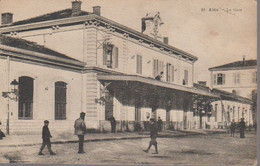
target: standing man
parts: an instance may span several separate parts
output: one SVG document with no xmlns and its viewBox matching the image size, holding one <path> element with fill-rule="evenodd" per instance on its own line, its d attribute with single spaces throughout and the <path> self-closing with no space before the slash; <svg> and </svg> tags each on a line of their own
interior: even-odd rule
<svg viewBox="0 0 260 166">
<path fill-rule="evenodd" d="M 45 146 L 46 144 L 48 149 L 48 150 L 51 156 L 52 155 L 57 155 L 52 151 L 51 146 L 50 138 L 52 137 L 48 127 L 49 123 L 49 122 L 50 121 L 46 120 L 45 119 L 44 124 L 42 131 L 42 138 L 43 140 L 42 145 L 38 154 L 39 155 L 43 155 L 43 153 L 42 152 Z"/>
<path fill-rule="evenodd" d="M 158 117 L 158 126 L 160 133 L 162 131 L 163 123 L 160 117 Z"/>
<path fill-rule="evenodd" d="M 156 119 L 151 118 L 150 121 L 150 135 L 151 141 L 150 139 L 149 145 L 146 151 L 145 149 L 144 152 L 148 153 L 150 148 L 151 148 L 152 145 L 154 145 L 155 149 L 155 153 L 153 154 L 158 154 L 157 142 L 156 140 L 158 132 L 158 128 L 156 123 L 155 120 Z"/>
<path fill-rule="evenodd" d="M 245 138 L 245 128 L 246 126 L 245 125 L 244 118 L 241 118 L 241 120 L 239 124 L 240 130 L 240 138 Z"/>
<path fill-rule="evenodd" d="M 114 117 L 113 116 L 108 119 L 110 121 L 111 125 L 111 133 L 116 133 L 116 121 Z"/>
<path fill-rule="evenodd" d="M 230 125 L 230 126 L 231 137 L 235 137 L 234 136 L 236 125 L 234 121 L 234 119 L 233 119 Z"/>
<path fill-rule="evenodd" d="M 81 154 L 85 153 L 83 149 L 84 143 L 84 136 L 86 132 L 86 126 L 84 121 L 85 117 L 85 113 L 83 112 L 80 113 L 80 118 L 78 118 L 75 122 L 74 126 L 75 130 L 74 134 L 78 136 L 79 140 L 79 148 L 78 153 Z"/>
</svg>

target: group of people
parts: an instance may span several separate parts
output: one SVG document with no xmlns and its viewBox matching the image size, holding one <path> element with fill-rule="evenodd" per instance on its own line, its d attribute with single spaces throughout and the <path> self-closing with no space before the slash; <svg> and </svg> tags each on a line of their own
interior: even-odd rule
<svg viewBox="0 0 260 166">
<path fill-rule="evenodd" d="M 79 142 L 79 147 L 78 152 L 79 154 L 83 154 L 85 153 L 84 148 L 84 135 L 86 134 L 87 130 L 86 125 L 84 121 L 85 117 L 85 113 L 81 111 L 80 116 L 78 119 L 77 118 L 74 124 L 74 134 L 78 136 Z M 148 148 L 145 151 L 147 154 L 153 144 L 155 148 L 155 153 L 158 154 L 158 150 L 156 138 L 157 138 L 158 132 L 159 131 L 161 130 L 161 126 L 160 128 L 162 122 L 160 118 L 158 120 L 158 125 L 157 122 L 154 120 L 156 119 L 151 118 L 149 123 L 150 125 L 150 136 L 151 140 L 150 140 Z M 43 141 L 41 146 L 38 155 L 43 155 L 43 153 L 42 152 L 46 145 L 50 154 L 51 155 L 55 155 L 57 154 L 53 152 L 51 148 L 51 144 L 50 140 L 52 137 L 48 127 L 49 126 L 49 122 L 50 121 L 46 120 L 44 121 L 44 125 L 42 129 L 42 139 Z M 115 132 L 115 129 L 116 121 L 114 117 L 112 117 L 109 119 L 111 123 L 112 132 Z"/>
<path fill-rule="evenodd" d="M 238 125 L 238 127 L 234 121 L 234 118 L 232 121 L 230 125 L 230 129 L 231 137 L 234 137 L 235 131 L 237 127 L 239 128 L 240 132 L 240 138 L 245 138 L 245 132 L 246 126 L 244 120 L 244 118 L 241 118 L 241 120 Z"/>
<path fill-rule="evenodd" d="M 80 116 L 78 119 L 77 118 L 74 124 L 74 134 L 78 136 L 79 142 L 79 148 L 78 153 L 81 154 L 85 153 L 83 146 L 84 146 L 84 136 L 86 133 L 87 129 L 84 121 L 85 117 L 85 113 L 81 111 Z M 50 139 L 52 137 L 48 127 L 50 121 L 46 120 L 45 119 L 44 124 L 42 131 L 42 141 L 43 139 L 42 145 L 38 154 L 39 155 L 43 155 L 42 150 L 43 152 L 44 147 L 47 145 L 48 150 L 50 154 L 51 155 L 55 155 L 57 154 L 53 152 L 51 148 L 51 144 Z"/>
</svg>

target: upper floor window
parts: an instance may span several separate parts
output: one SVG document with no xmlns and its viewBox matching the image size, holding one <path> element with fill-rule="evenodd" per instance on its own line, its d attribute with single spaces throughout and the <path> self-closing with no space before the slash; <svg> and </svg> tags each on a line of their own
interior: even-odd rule
<svg viewBox="0 0 260 166">
<path fill-rule="evenodd" d="M 166 68 L 166 81 L 169 82 L 174 82 L 174 66 L 169 63 L 167 63 Z"/>
<path fill-rule="evenodd" d="M 184 74 L 183 85 L 188 85 L 188 70 L 184 70 Z"/>
<path fill-rule="evenodd" d="M 165 70 L 163 70 L 164 62 L 163 61 L 159 61 L 158 59 L 154 59 L 153 62 L 153 76 L 156 77 L 162 72 Z"/>
<path fill-rule="evenodd" d="M 18 118 L 21 119 L 32 119 L 33 115 L 33 99 L 34 85 L 33 81 L 34 82 L 33 78 L 24 76 L 23 77 L 19 77 L 19 95 L 18 112 Z"/>
<path fill-rule="evenodd" d="M 66 112 L 67 96 L 67 84 L 64 82 L 55 82 L 55 119 L 58 120 L 66 119 Z"/>
<path fill-rule="evenodd" d="M 240 73 L 234 73 L 234 82 L 235 84 L 239 84 L 240 82 Z"/>
<path fill-rule="evenodd" d="M 257 72 L 253 72 L 252 75 L 252 81 L 253 83 L 257 83 Z"/>
<path fill-rule="evenodd" d="M 118 68 L 118 47 L 116 47 L 112 44 L 104 44 L 103 47 L 103 65 L 107 66 L 109 68 Z"/>
<path fill-rule="evenodd" d="M 215 84 L 220 85 L 226 84 L 225 83 L 225 74 L 219 73 L 218 74 L 214 74 L 214 85 L 217 85 Z"/>
<path fill-rule="evenodd" d="M 142 56 L 138 55 L 137 56 L 136 63 L 137 61 L 136 67 L 136 71 L 138 74 L 142 74 Z"/>
</svg>

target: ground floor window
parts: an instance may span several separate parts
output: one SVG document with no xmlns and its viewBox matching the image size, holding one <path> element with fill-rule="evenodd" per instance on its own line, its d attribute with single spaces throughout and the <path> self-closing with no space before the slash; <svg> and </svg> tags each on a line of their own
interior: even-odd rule
<svg viewBox="0 0 260 166">
<path fill-rule="evenodd" d="M 55 119 L 58 120 L 66 119 L 66 112 L 67 96 L 67 84 L 64 82 L 56 82 L 55 85 Z"/>
<path fill-rule="evenodd" d="M 25 76 L 21 76 L 23 77 L 19 77 L 19 93 L 18 110 L 18 118 L 21 119 L 32 119 L 33 115 L 33 92 L 34 86 L 33 82 L 34 82 L 33 78 Z"/>
</svg>

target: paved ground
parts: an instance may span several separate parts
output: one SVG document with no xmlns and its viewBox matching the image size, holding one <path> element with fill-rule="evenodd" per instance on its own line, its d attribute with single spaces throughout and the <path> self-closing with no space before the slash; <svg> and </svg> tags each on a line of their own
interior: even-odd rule
<svg viewBox="0 0 260 166">
<path fill-rule="evenodd" d="M 149 138 L 134 139 L 126 140 L 118 140 L 94 142 L 89 142 L 85 143 L 85 154 L 77 154 L 77 143 L 55 144 L 53 146 L 53 150 L 58 154 L 55 156 L 50 156 L 45 148 L 45 156 L 38 156 L 39 145 L 15 147 L 1 147 L 0 152 L 0 158 L 4 159 L 7 161 L 25 163 L 42 163 L 49 164 L 53 163 L 58 164 L 94 164 L 92 163 L 101 164 L 188 164 L 193 165 L 197 164 L 202 165 L 251 165 L 255 163 L 256 159 L 256 135 L 252 133 L 251 134 L 247 134 L 245 139 L 241 139 L 237 137 L 232 138 L 227 134 L 194 135 L 185 137 L 165 138 L 158 138 L 159 148 L 159 154 L 152 154 L 154 151 L 153 147 L 148 154 L 142 151 L 147 148 Z"/>
</svg>

